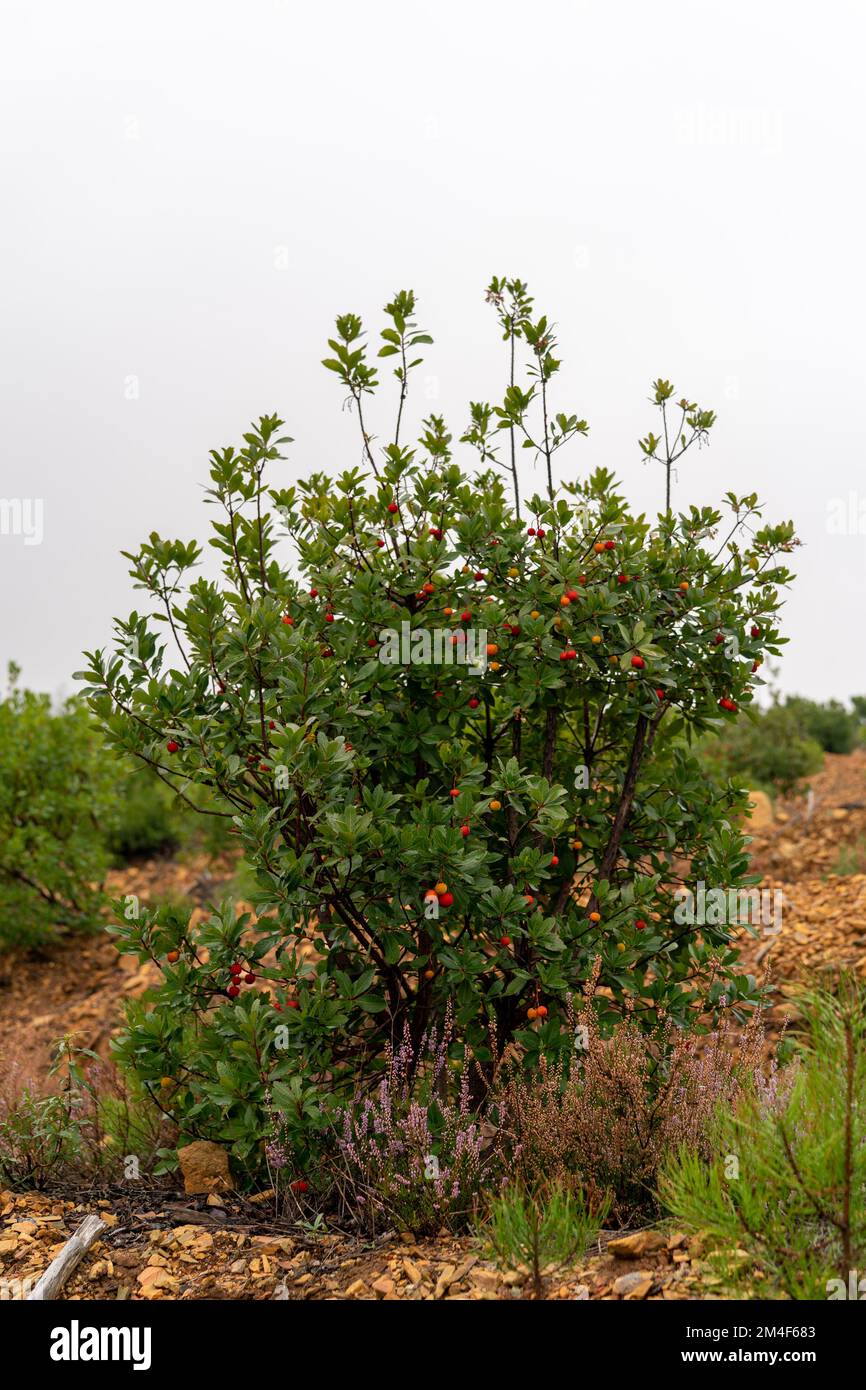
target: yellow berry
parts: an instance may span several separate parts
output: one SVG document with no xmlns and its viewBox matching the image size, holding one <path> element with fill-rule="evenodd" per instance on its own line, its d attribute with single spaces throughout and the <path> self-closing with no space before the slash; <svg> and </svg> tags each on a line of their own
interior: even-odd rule
<svg viewBox="0 0 866 1390">
<path fill-rule="evenodd" d="M 499 811 L 501 808 L 501 803 L 498 799 L 490 800 L 489 807 L 492 811 Z"/>
<path fill-rule="evenodd" d="M 161 1077 L 160 1085 L 162 1088 L 167 1089 L 173 1086 L 174 1082 L 172 1078 L 167 1076 Z"/>
<path fill-rule="evenodd" d="M 617 951 L 621 953 L 625 952 L 625 944 L 620 941 L 617 945 Z"/>
<path fill-rule="evenodd" d="M 531 619 L 536 619 L 540 617 L 540 611 L 533 609 L 530 614 Z"/>
<path fill-rule="evenodd" d="M 514 567 L 510 567 L 508 571 L 509 577 L 515 578 L 519 576 L 519 572 L 518 568 Z"/>
<path fill-rule="evenodd" d="M 591 639 L 592 644 L 596 645 L 602 643 L 602 637 L 598 634 L 594 634 Z"/>
<path fill-rule="evenodd" d="M 448 891 L 448 886 L 446 882 L 442 881 L 438 881 L 435 885 L 435 891 L 437 895 L 444 893 Z"/>
</svg>

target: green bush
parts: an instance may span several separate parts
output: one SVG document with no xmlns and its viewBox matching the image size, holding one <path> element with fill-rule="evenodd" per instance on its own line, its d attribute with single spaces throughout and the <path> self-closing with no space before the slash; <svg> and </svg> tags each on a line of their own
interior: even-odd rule
<svg viewBox="0 0 866 1390">
<path fill-rule="evenodd" d="M 491 1017 L 500 1048 L 516 1039 L 529 1059 L 570 1046 L 565 1002 L 601 957 L 601 1021 L 609 1027 L 637 995 L 650 1028 L 661 1014 L 690 1027 L 725 994 L 736 1011 L 758 998 L 756 982 L 738 970 L 729 927 L 678 925 L 669 864 L 686 857 L 708 884 L 740 885 L 748 868 L 737 825 L 745 796 L 713 784 L 682 741 L 730 720 L 752 699 L 757 661 L 780 648 L 779 589 L 791 579 L 782 559 L 796 544 L 790 524 L 763 525 L 755 497 L 727 494 L 723 506 L 663 510 L 652 523 L 629 509 L 609 471 L 555 481 L 562 448 L 588 431 L 580 415 L 555 408 L 550 395 L 559 366 L 551 323 L 534 315 L 524 285 L 496 280 L 487 291 L 507 340 L 506 361 L 527 359 L 496 405 L 473 402 L 463 441 L 478 451 L 483 471 L 473 475 L 455 461 L 452 436 L 438 415 L 423 420 L 416 444 L 405 438 L 407 388 L 429 336 L 416 326 L 414 295 L 402 291 L 387 307 L 379 354 L 396 363 L 397 405 L 384 448 L 375 447 L 367 412 L 379 380 L 356 315 L 340 316 L 327 361 L 357 417 L 365 464 L 283 488 L 278 475 L 287 439 L 277 416 L 264 416 L 239 446 L 212 452 L 209 500 L 219 510 L 210 541 L 223 560 L 219 581 L 194 576 L 199 546 L 152 535 L 132 558 L 132 574 L 170 628 L 171 656 L 150 616 L 136 612 L 117 624 L 117 650 L 88 653 L 87 694 L 112 746 L 148 764 L 179 789 L 206 788 L 234 828 L 257 877 L 257 925 L 222 914 L 202 927 L 147 911 L 121 925 L 120 948 L 160 960 L 179 952 L 128 1047 L 137 1067 L 155 1074 L 170 1053 L 214 1087 L 207 1105 L 231 1104 L 230 1135 L 245 1148 L 260 1131 L 261 1089 L 275 1072 L 324 1082 L 329 1095 L 374 1074 L 407 1025 L 415 1043 L 452 1000 L 462 1045 L 488 1065 Z M 644 460 L 661 465 L 667 504 L 674 465 L 707 439 L 715 418 L 659 379 L 652 388 L 660 429 L 639 442 Z M 518 447 L 542 462 L 543 490 L 520 499 Z M 448 663 L 478 636 L 479 664 Z M 255 977 L 255 989 L 230 974 L 232 963 Z M 295 565 L 283 560 L 282 534 L 294 543 Z M 179 1057 L 180 1040 L 194 1038 L 200 1051 Z"/>
<path fill-rule="evenodd" d="M 791 1088 L 759 1090 L 743 1100 L 733 1113 L 720 1112 L 717 1157 L 709 1163 L 685 1147 L 663 1174 L 660 1194 L 677 1221 L 690 1229 L 704 1231 L 727 1288 L 738 1294 L 799 1299 L 846 1298 L 851 1273 L 866 1268 L 866 1203 L 862 1200 L 866 1178 L 866 996 L 856 985 L 845 981 L 838 997 L 819 993 L 806 1002 L 806 1036 L 798 1045 L 799 1065 Z"/>
<path fill-rule="evenodd" d="M 135 858 L 175 852 L 182 844 L 186 826 L 185 819 L 171 790 L 145 769 L 135 768 L 124 776 L 118 767 L 117 798 L 115 821 L 107 842 L 113 858 L 123 861 Z"/>
<path fill-rule="evenodd" d="M 819 744 L 824 751 L 839 754 L 850 753 L 858 741 L 860 721 L 856 713 L 847 710 L 843 704 L 836 700 L 820 703 L 800 697 L 790 697 L 786 700 L 784 708 L 797 719 L 805 734 Z"/>
<path fill-rule="evenodd" d="M 54 710 L 49 697 L 17 689 L 17 671 L 12 667 L 8 696 L 0 702 L 0 946 L 35 943 L 47 937 L 58 924 L 86 925 L 95 922 L 100 902 L 99 886 L 109 863 L 106 842 L 111 821 L 113 798 L 113 759 L 104 757 L 87 708 L 73 700 Z"/>
<path fill-rule="evenodd" d="M 763 790 L 772 795 L 789 795 L 807 778 L 822 768 L 823 752 L 820 743 L 807 734 L 797 712 L 788 705 L 776 704 L 767 709 L 750 711 L 749 716 L 727 727 L 720 734 L 703 738 L 698 748 L 701 761 L 715 778 L 733 780 L 738 786 Z"/>
</svg>

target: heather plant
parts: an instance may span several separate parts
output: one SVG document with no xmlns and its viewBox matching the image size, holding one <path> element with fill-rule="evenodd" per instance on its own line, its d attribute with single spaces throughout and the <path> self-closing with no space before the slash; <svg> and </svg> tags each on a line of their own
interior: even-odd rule
<svg viewBox="0 0 866 1390">
<path fill-rule="evenodd" d="M 797 1041 L 798 1064 L 792 1087 L 770 1104 L 762 1093 L 745 1091 L 734 1109 L 721 1109 L 716 1149 L 710 1156 L 686 1145 L 664 1163 L 659 1190 L 667 1207 L 681 1225 L 704 1233 L 702 1238 L 726 1288 L 739 1296 L 788 1297 L 797 1300 L 863 1298 L 866 1282 L 861 1285 L 866 1262 L 866 995 L 862 986 L 847 978 L 836 995 L 817 993 L 802 999 L 805 1032 Z"/>
<path fill-rule="evenodd" d="M 525 1184 L 530 1187 L 550 1177 L 570 1189 L 585 1192 L 594 1203 L 609 1195 L 614 1216 L 622 1223 L 657 1214 L 657 1182 L 660 1166 L 683 1145 L 705 1159 L 716 1152 L 719 1108 L 731 1107 L 752 1087 L 767 1103 L 780 1082 L 774 1058 L 764 1076 L 764 1030 L 761 1010 L 755 1012 L 742 1032 L 724 1025 L 701 1037 L 686 1034 L 667 1020 L 648 1033 L 630 1013 L 608 1038 L 602 1035 L 592 997 L 596 977 L 592 977 L 580 1008 L 571 1017 L 574 1042 L 573 1057 L 541 1058 L 535 1071 L 516 1069 L 503 1073 L 500 1093 L 505 1141 Z"/>
<path fill-rule="evenodd" d="M 505 1270 L 528 1269 L 533 1293 L 536 1299 L 544 1298 L 545 1280 L 584 1254 L 589 1244 L 596 1239 L 607 1215 L 607 1204 L 603 1201 L 593 1206 L 587 1204 L 582 1193 L 556 1179 L 552 1179 L 528 1189 L 518 1181 L 509 1182 L 489 1203 L 486 1220 L 480 1228 L 483 1245 Z"/>
<path fill-rule="evenodd" d="M 640 457 L 658 467 L 665 507 L 652 520 L 631 510 L 609 470 L 578 472 L 564 461 L 571 446 L 586 448 L 587 421 L 554 400 L 561 367 L 553 324 L 519 281 L 494 280 L 487 293 L 506 339 L 506 386 L 496 402 L 471 402 L 460 447 L 477 455 L 478 472 L 458 460 L 456 439 L 440 415 L 412 422 L 412 381 L 430 341 L 409 290 L 388 303 L 378 356 L 395 367 L 396 409 L 386 422 L 377 366 L 357 314 L 340 315 L 324 366 L 335 375 L 358 431 L 351 461 L 335 478 L 316 473 L 290 487 L 282 472 L 289 439 L 277 415 L 262 416 L 239 444 L 211 453 L 212 546 L 222 562 L 218 578 L 196 577 L 199 544 L 152 535 L 129 560 L 148 609 L 116 622 L 116 649 L 88 654 L 87 695 L 112 747 L 147 764 L 183 798 L 208 790 L 207 812 L 229 824 L 256 875 L 255 920 L 206 929 L 213 952 L 194 952 L 186 925 L 161 921 L 147 908 L 122 928 L 121 949 L 157 959 L 166 972 L 126 1050 L 138 1069 L 154 1074 L 170 1040 L 187 1039 L 187 1071 L 204 1095 L 194 1124 L 231 1097 L 233 1144 L 257 1144 L 271 1065 L 293 1065 L 304 1084 L 343 1096 L 375 1078 L 384 1051 L 409 1033 L 415 1048 L 453 1000 L 456 1029 L 482 1068 L 496 1065 L 487 1047 L 491 1015 L 500 1049 L 515 1043 L 528 1060 L 571 1047 L 566 1002 L 600 956 L 603 987 L 595 1004 L 607 1029 L 641 996 L 632 1020 L 651 1030 L 662 1015 L 687 1028 L 719 1005 L 712 985 L 722 976 L 729 1008 L 742 1015 L 760 996 L 755 980 L 738 969 L 730 925 L 677 923 L 673 864 L 689 860 L 696 878 L 733 889 L 748 881 L 740 789 L 714 784 L 689 749 L 689 739 L 735 717 L 760 684 L 760 661 L 781 649 L 778 609 L 795 540 L 791 524 L 766 525 L 755 496 L 727 493 L 722 505 L 674 508 L 673 479 L 709 440 L 716 417 L 660 378 L 650 391 L 657 424 L 640 442 Z M 285 1027 L 285 1048 L 273 1048 L 276 1027 Z"/>
<path fill-rule="evenodd" d="M 469 1059 L 452 1056 L 453 1032 L 451 1011 L 447 1010 L 441 1030 L 434 1024 L 416 1051 L 407 1030 L 399 1047 L 388 1053 L 386 1071 L 373 1095 L 358 1094 L 339 1114 L 337 1183 L 343 1208 L 371 1232 L 386 1223 L 419 1233 L 434 1233 L 444 1226 L 454 1230 L 466 1225 L 484 1191 L 501 1182 L 504 1161 L 491 1118 L 482 1121 L 474 1111 L 471 1094 Z"/>
</svg>

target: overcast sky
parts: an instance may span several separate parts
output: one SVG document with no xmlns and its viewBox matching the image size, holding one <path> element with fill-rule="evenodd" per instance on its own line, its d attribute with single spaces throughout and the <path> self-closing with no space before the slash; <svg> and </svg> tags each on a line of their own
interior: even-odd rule
<svg viewBox="0 0 866 1390">
<path fill-rule="evenodd" d="M 16 659 L 31 687 L 70 692 L 82 649 L 108 644 L 111 619 L 136 603 L 121 554 L 150 533 L 202 539 L 211 513 L 201 503 L 209 448 L 237 441 L 252 417 L 278 410 L 295 439 L 283 480 L 358 462 L 356 422 L 342 411 L 339 382 L 319 365 L 335 313 L 356 310 L 378 335 L 382 305 L 398 287 L 417 290 L 420 322 L 435 336 L 412 403 L 416 417 L 440 409 L 456 433 L 466 425 L 467 403 L 499 392 L 503 348 L 482 293 L 492 273 L 522 276 L 560 327 L 559 403 L 586 416 L 592 431 L 566 454 L 566 471 L 612 466 L 637 506 L 658 505 L 662 475 L 641 464 L 636 439 L 655 423 L 647 388 L 657 374 L 720 414 L 711 449 L 688 455 L 675 488 L 675 502 L 715 502 L 726 489 L 759 491 L 771 519 L 792 517 L 804 542 L 784 620 L 790 639 L 779 677 L 781 689 L 822 698 L 866 692 L 866 566 L 864 224 L 866 6 L 856 1 L 589 0 L 564 4 L 437 0 L 437 4 L 193 0 L 0 0 L 0 147 L 3 171 L 0 498 L 24 504 L 0 513 L 0 662 Z"/>
</svg>

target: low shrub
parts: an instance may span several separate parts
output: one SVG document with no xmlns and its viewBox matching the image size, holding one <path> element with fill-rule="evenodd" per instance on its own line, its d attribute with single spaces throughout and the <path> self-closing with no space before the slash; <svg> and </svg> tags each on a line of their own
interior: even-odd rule
<svg viewBox="0 0 866 1390">
<path fill-rule="evenodd" d="M 821 768 L 823 760 L 822 745 L 807 732 L 796 711 L 787 705 L 776 704 L 765 710 L 752 710 L 747 717 L 727 726 L 717 735 L 705 737 L 700 743 L 698 751 L 702 763 L 712 775 L 720 779 L 729 778 L 739 786 L 763 790 L 772 796 L 792 794 L 803 781 Z"/>
<path fill-rule="evenodd" d="M 826 752 L 841 754 L 850 753 L 858 741 L 860 721 L 856 712 L 849 711 L 838 699 L 821 703 L 801 697 L 788 697 L 783 708 L 797 719 L 803 731 Z"/>
<path fill-rule="evenodd" d="M 584 1253 L 591 1241 L 595 1240 L 607 1214 L 606 1204 L 588 1206 L 582 1194 L 555 1180 L 537 1184 L 531 1191 L 518 1182 L 512 1182 L 490 1201 L 487 1218 L 480 1231 L 486 1249 L 505 1270 L 528 1269 L 533 1293 L 537 1300 L 545 1296 L 545 1279 Z"/>
<path fill-rule="evenodd" d="M 667 1208 L 685 1228 L 704 1232 L 711 1258 L 728 1290 L 741 1296 L 758 1291 L 759 1296 L 804 1299 L 859 1297 L 849 1289 L 866 1266 L 866 1011 L 866 992 L 850 980 L 843 981 L 838 995 L 815 994 L 803 1001 L 806 1032 L 797 1044 L 798 1064 L 792 1085 L 769 1105 L 761 1093 L 746 1091 L 733 1111 L 720 1110 L 716 1150 L 709 1156 L 688 1145 L 669 1158 L 661 1173 L 660 1191 Z"/>
<path fill-rule="evenodd" d="M 19 1189 L 49 1189 L 98 1181 L 132 1183 L 151 1177 L 158 1170 L 160 1149 L 174 1140 L 173 1128 L 140 1088 L 121 1079 L 115 1069 L 89 1050 L 75 1049 L 67 1039 L 59 1042 L 49 1076 L 57 1081 L 57 1090 L 39 1089 L 21 1082 L 19 1066 L 7 1067 L 0 1090 L 0 1184 Z"/>
<path fill-rule="evenodd" d="M 119 765 L 116 789 L 116 804 L 114 821 L 108 837 L 108 848 L 114 859 L 121 861 L 176 852 L 183 842 L 186 828 L 185 818 L 173 793 L 146 769 L 135 768 L 125 773 Z"/>
<path fill-rule="evenodd" d="M 717 1108 L 734 1104 L 748 1086 L 757 1084 L 762 1094 L 776 1085 L 775 1067 L 765 1083 L 762 1072 L 764 1036 L 762 1013 L 757 1010 L 737 1039 L 725 1026 L 702 1037 L 690 1036 L 666 1022 L 649 1034 L 638 1023 L 639 1002 L 609 1037 L 602 1036 L 591 996 L 593 982 L 571 1024 L 576 1047 L 572 1058 L 541 1059 L 533 1072 L 515 1071 L 505 1077 L 500 1092 L 506 1143 L 528 1188 L 549 1177 L 568 1188 L 584 1190 L 594 1203 L 609 1195 L 614 1216 L 623 1224 L 657 1214 L 657 1176 L 666 1158 L 684 1143 L 705 1158 L 714 1152 Z"/>
<path fill-rule="evenodd" d="M 113 773 L 110 759 L 102 758 L 91 718 L 85 707 L 72 699 L 55 710 L 49 697 L 18 689 L 15 666 L 9 671 L 9 692 L 0 703 L 0 947 L 35 944 L 49 937 L 59 924 L 82 926 L 95 923 L 101 899 L 99 887 L 109 863 L 106 841 L 111 822 L 113 801 Z"/>
</svg>

